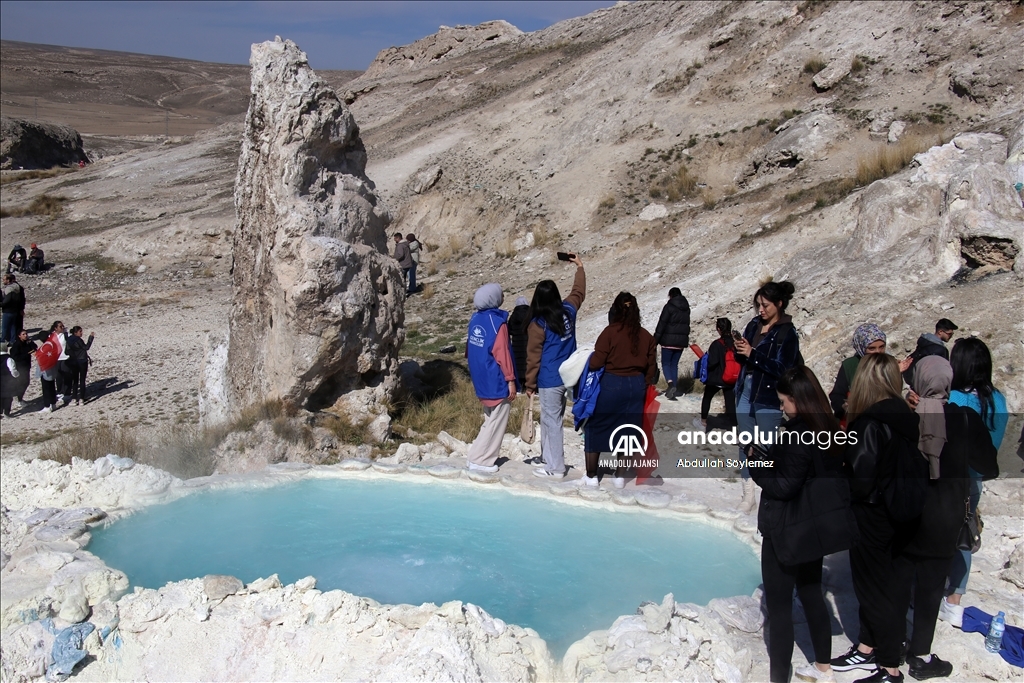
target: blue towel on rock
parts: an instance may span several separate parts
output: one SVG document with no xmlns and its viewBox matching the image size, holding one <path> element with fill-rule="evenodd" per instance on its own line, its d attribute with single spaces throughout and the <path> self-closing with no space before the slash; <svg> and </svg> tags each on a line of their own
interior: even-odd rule
<svg viewBox="0 0 1024 683">
<path fill-rule="evenodd" d="M 1014 666 L 1024 668 L 1024 630 L 1018 627 L 1006 624 L 1001 647 L 999 653 L 1005 661 Z M 965 608 L 963 616 L 962 632 L 978 632 L 987 636 L 993 616 L 975 607 L 971 606 Z"/>
</svg>

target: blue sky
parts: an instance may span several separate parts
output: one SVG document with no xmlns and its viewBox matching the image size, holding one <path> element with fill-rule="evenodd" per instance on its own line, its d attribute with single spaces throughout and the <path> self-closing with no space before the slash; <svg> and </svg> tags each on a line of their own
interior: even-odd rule
<svg viewBox="0 0 1024 683">
<path fill-rule="evenodd" d="M 0 39 L 142 53 L 227 63 L 248 63 L 249 45 L 279 36 L 294 40 L 307 54 L 314 69 L 365 69 L 382 48 L 406 44 L 435 32 L 440 25 L 474 24 L 502 18 L 524 31 L 535 31 L 567 18 L 584 15 L 596 9 L 614 4 L 613 0 L 599 1 L 517 2 L 274 2 L 48 2 L 0 1 Z"/>
</svg>

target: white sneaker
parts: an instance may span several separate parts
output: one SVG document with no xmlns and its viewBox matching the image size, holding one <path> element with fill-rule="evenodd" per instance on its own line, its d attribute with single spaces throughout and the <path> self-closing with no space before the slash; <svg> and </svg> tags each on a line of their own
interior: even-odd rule
<svg viewBox="0 0 1024 683">
<path fill-rule="evenodd" d="M 964 608 L 962 605 L 954 604 L 949 602 L 944 597 L 940 604 L 938 618 L 949 623 L 956 628 L 962 628 Z"/>
<path fill-rule="evenodd" d="M 824 672 L 820 671 L 815 665 L 809 663 L 809 665 L 797 668 L 793 674 L 798 678 L 807 681 L 818 681 L 824 683 L 836 683 L 836 679 L 832 668 Z"/>
<path fill-rule="evenodd" d="M 536 468 L 533 470 L 533 474 L 538 477 L 545 478 L 554 478 L 561 479 L 565 477 L 565 472 L 556 472 L 547 470 L 543 468 Z"/>
<path fill-rule="evenodd" d="M 617 489 L 623 489 L 625 486 L 625 479 L 622 477 L 616 477 L 612 479 L 613 486 Z"/>
<path fill-rule="evenodd" d="M 597 476 L 593 477 L 589 477 L 585 475 L 580 479 L 580 486 L 595 487 L 599 487 L 599 480 Z"/>
<path fill-rule="evenodd" d="M 22 400 L 17 397 L 14 397 L 13 402 L 14 407 L 21 408 L 25 405 L 24 404 Z"/>
<path fill-rule="evenodd" d="M 61 393 L 56 394 L 56 398 L 58 401 L 63 400 L 63 399 L 65 395 Z"/>
<path fill-rule="evenodd" d="M 499 467 L 496 465 L 487 466 L 476 464 L 478 463 L 468 462 L 468 469 L 472 471 L 482 472 L 489 473 L 495 473 L 499 471 Z"/>
<path fill-rule="evenodd" d="M 706 431 L 706 426 L 699 417 L 695 417 L 692 423 L 694 427 L 702 431 Z"/>
</svg>

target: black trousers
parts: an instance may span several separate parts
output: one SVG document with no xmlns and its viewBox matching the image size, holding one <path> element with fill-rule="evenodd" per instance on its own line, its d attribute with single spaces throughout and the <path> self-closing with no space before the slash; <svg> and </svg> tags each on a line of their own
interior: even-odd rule
<svg viewBox="0 0 1024 683">
<path fill-rule="evenodd" d="M 928 558 L 904 554 L 895 560 L 900 585 L 901 597 L 905 599 L 900 608 L 901 614 L 906 615 L 911 594 L 914 602 L 913 632 L 909 642 L 908 655 L 921 657 L 930 654 L 937 618 L 944 592 L 946 579 L 952 562 L 952 557 L 940 558 Z"/>
<path fill-rule="evenodd" d="M 69 383 L 70 390 L 64 400 L 70 400 L 70 398 L 85 400 L 86 379 L 88 368 L 88 361 L 70 361 L 69 359 L 68 364 L 71 379 Z"/>
<path fill-rule="evenodd" d="M 52 380 L 41 379 L 44 406 L 54 406 L 57 400 L 56 397 L 57 393 L 56 386 L 56 382 Z"/>
<path fill-rule="evenodd" d="M 857 520 L 861 539 L 849 552 L 853 585 L 859 604 L 860 629 L 859 642 L 874 649 L 879 667 L 897 668 L 899 664 L 905 629 L 907 598 L 903 597 L 895 561 L 906 544 L 908 533 L 892 521 L 883 505 L 869 505 L 854 503 L 852 508 Z"/>
<path fill-rule="evenodd" d="M 779 562 L 769 535 L 765 535 L 762 542 L 761 563 L 765 597 L 769 617 L 768 648 L 770 667 L 770 682 L 775 683 L 786 683 L 789 679 L 789 674 L 794 646 L 793 607 L 793 591 L 795 587 L 806 614 L 816 661 L 825 664 L 831 661 L 831 623 L 822 592 L 822 558 L 803 564 L 788 566 Z"/>
<path fill-rule="evenodd" d="M 725 403 L 725 414 L 731 424 L 736 424 L 735 414 L 736 404 L 734 390 L 732 387 L 720 387 L 709 385 L 705 385 L 702 399 L 701 410 L 701 419 L 707 421 L 712 400 L 719 390 L 723 391 Z"/>
</svg>

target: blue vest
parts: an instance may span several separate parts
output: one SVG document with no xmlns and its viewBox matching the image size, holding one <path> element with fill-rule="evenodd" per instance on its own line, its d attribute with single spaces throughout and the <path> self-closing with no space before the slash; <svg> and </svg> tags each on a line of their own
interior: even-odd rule
<svg viewBox="0 0 1024 683">
<path fill-rule="evenodd" d="M 506 324 L 509 313 L 500 309 L 493 308 L 478 311 L 471 317 L 468 328 L 467 355 L 470 372 L 477 397 L 481 399 L 503 399 L 509 396 L 508 382 L 504 379 L 504 374 L 493 355 L 493 347 L 501 326 Z"/>
<path fill-rule="evenodd" d="M 577 312 L 574 306 L 563 301 L 563 309 L 565 313 L 565 328 L 557 333 L 548 328 L 545 320 L 539 318 L 534 320 L 545 330 L 545 338 L 541 358 L 537 382 L 538 388 L 550 388 L 564 386 L 558 371 L 559 367 L 577 349 L 575 334 L 575 323 Z"/>
</svg>

